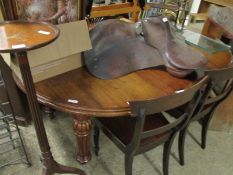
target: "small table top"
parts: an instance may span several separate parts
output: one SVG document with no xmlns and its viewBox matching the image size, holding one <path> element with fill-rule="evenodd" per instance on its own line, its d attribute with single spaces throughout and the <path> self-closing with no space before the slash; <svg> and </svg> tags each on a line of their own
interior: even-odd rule
<svg viewBox="0 0 233 175">
<path fill-rule="evenodd" d="M 0 23 L 0 52 L 3 53 L 15 52 L 26 51 L 42 47 L 50 43 L 56 39 L 59 35 L 59 29 L 52 25 L 48 23 L 42 22 L 38 22 L 18 21 L 10 21 L 6 22 Z"/>
</svg>

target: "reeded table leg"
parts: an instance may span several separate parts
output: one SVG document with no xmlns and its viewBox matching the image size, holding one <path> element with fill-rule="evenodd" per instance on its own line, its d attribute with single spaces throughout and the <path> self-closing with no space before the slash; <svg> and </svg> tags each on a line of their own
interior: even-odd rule
<svg viewBox="0 0 233 175">
<path fill-rule="evenodd" d="M 38 102 L 37 101 L 36 93 L 28 61 L 26 52 L 17 53 L 20 65 L 20 68 L 22 75 L 26 91 L 29 104 L 29 106 L 34 123 L 35 129 L 37 134 L 38 142 L 40 147 L 41 153 L 41 160 L 44 166 L 43 169 L 42 175 L 52 175 L 56 173 L 63 174 L 71 173 L 74 174 L 86 175 L 85 172 L 77 168 L 74 168 L 62 165 L 57 163 L 54 159 L 50 150 L 50 149 L 46 132 L 42 118 L 40 115 Z"/>
<path fill-rule="evenodd" d="M 90 147 L 91 146 L 90 137 L 92 125 L 90 117 L 82 115 L 73 115 L 74 119 L 74 129 L 77 140 L 78 149 L 77 150 L 77 155 L 76 159 L 81 163 L 86 163 L 91 160 L 91 156 Z"/>
</svg>

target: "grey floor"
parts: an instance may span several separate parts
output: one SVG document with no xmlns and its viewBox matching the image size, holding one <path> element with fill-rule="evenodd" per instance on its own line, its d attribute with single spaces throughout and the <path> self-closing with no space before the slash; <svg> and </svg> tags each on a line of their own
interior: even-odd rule
<svg viewBox="0 0 233 175">
<path fill-rule="evenodd" d="M 72 127 L 72 118 L 67 114 L 61 113 L 57 113 L 57 117 L 51 121 L 48 117 L 44 117 L 45 124 L 51 148 L 52 151 L 56 160 L 61 163 L 66 165 L 83 168 L 88 175 L 124 175 L 123 154 L 101 133 L 100 142 L 101 148 L 99 157 L 97 157 L 93 154 L 92 161 L 85 165 L 81 165 L 75 161 L 75 145 L 76 147 L 75 139 Z M 172 148 L 172 152 L 170 162 L 170 175 L 233 175 L 233 128 L 229 131 L 225 132 L 209 131 L 207 149 L 203 151 L 196 143 L 189 134 L 187 137 L 185 151 L 186 163 L 185 167 L 181 167 L 176 160 L 177 154 L 177 138 Z M 11 165 L 0 169 L 0 175 L 40 175 L 41 173 L 42 166 L 39 160 L 39 149 L 34 130 L 34 128 L 31 124 L 29 127 L 21 129 L 26 145 L 27 150 L 32 164 L 29 168 L 23 164 Z M 162 163 L 162 147 L 160 146 L 153 150 L 141 155 L 135 157 L 133 168 L 133 175 L 149 175 L 156 174 L 161 175 Z M 197 123 L 191 124 L 190 131 L 195 137 L 199 139 L 200 133 L 200 127 Z M 1 156 L 0 159 L 4 159 Z M 5 157 L 6 159 L 11 157 Z"/>
</svg>

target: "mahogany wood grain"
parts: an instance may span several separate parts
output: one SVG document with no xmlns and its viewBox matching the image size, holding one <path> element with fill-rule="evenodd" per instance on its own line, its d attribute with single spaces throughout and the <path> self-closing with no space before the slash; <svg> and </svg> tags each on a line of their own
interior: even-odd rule
<svg viewBox="0 0 233 175">
<path fill-rule="evenodd" d="M 168 95 L 169 94 L 174 93 L 174 91 L 183 89 L 189 87 L 193 82 L 189 80 L 176 78 L 172 76 L 164 70 L 155 69 L 141 70 L 119 78 L 111 80 L 102 80 L 93 76 L 87 71 L 85 67 L 82 67 L 37 83 L 35 84 L 37 93 L 37 97 L 40 102 L 61 111 L 69 112 L 73 114 L 77 114 L 106 117 L 117 116 L 123 116 L 129 114 L 129 107 L 127 103 L 129 101 L 140 100 L 154 98 Z M 19 79 L 14 75 L 15 80 L 21 89 L 24 90 L 23 86 Z M 76 104 L 71 100 L 77 100 Z"/>
<path fill-rule="evenodd" d="M 51 25 L 48 23 L 37 22 L 17 21 L 7 21 L 9 22 L 0 23 L 0 52 L 2 53 L 15 52 L 26 51 L 42 47 L 54 41 L 59 35 L 59 30 L 55 27 Z M 22 46 L 25 45 L 24 47 Z"/>
<path fill-rule="evenodd" d="M 77 140 L 77 144 L 79 147 L 77 154 L 77 158 L 75 159 L 81 163 L 85 163 L 91 160 L 91 151 L 90 153 L 91 145 L 90 141 L 91 131 L 92 125 L 90 117 L 83 115 L 73 115 L 74 119 L 74 123 L 73 127 L 75 132 L 75 135 Z"/>
</svg>

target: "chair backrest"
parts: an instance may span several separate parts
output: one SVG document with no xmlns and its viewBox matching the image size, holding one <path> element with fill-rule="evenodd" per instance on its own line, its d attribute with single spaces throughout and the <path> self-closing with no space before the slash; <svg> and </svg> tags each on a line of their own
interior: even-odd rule
<svg viewBox="0 0 233 175">
<path fill-rule="evenodd" d="M 202 98 L 201 102 L 199 105 L 197 113 L 202 111 L 205 106 L 212 107 L 217 107 L 218 104 L 228 97 L 233 88 L 233 84 L 232 80 L 233 76 L 233 64 L 232 64 L 227 67 L 219 69 L 207 70 L 205 72 L 206 75 L 208 75 L 210 80 L 204 92 L 202 93 L 204 94 Z M 210 92 L 212 92 L 214 93 L 214 97 L 210 97 Z M 216 87 L 218 86 L 218 91 L 216 91 Z"/>
<path fill-rule="evenodd" d="M 233 64 L 230 65 L 224 68 L 216 69 L 206 70 L 205 73 L 206 74 L 208 75 L 211 80 L 211 81 L 220 82 L 221 82 L 229 80 L 233 78 Z"/>
<path fill-rule="evenodd" d="M 200 90 L 207 81 L 208 80 L 208 75 L 203 78 L 194 85 L 191 87 L 187 89 L 179 91 L 169 96 L 163 97 L 157 99 L 153 99 L 144 101 L 135 101 L 129 102 L 130 104 L 132 115 L 137 117 L 137 120 L 135 128 L 134 136 L 132 140 L 133 144 L 139 143 L 139 140 L 170 131 L 172 132 L 172 131 L 177 129 L 181 127 L 183 127 L 179 125 L 185 125 L 191 117 L 200 99 Z M 185 111 L 177 120 L 162 127 L 149 130 L 150 131 L 143 131 L 144 121 L 145 123 L 145 117 L 148 115 L 159 113 L 173 109 L 181 106 L 185 104 L 187 104 L 186 110 Z"/>
</svg>

